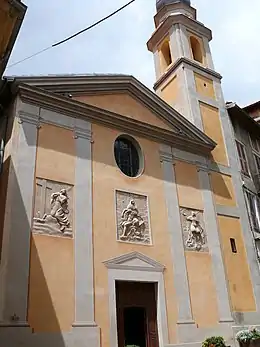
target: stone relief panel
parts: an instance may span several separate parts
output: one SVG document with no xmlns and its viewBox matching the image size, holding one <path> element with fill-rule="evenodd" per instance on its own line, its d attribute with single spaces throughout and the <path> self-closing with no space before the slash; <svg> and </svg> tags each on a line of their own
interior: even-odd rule
<svg viewBox="0 0 260 347">
<path fill-rule="evenodd" d="M 182 208 L 180 210 L 181 216 L 181 220 L 183 232 L 183 238 L 184 242 L 185 250 L 191 251 L 204 252 L 209 252 L 208 246 L 203 217 L 203 212 L 201 211 L 194 210 Z"/>
<path fill-rule="evenodd" d="M 67 184 L 52 181 L 44 179 L 36 178 L 36 187 L 35 202 L 33 224 L 33 232 L 35 233 L 72 238 L 73 236 L 73 187 Z"/>
<path fill-rule="evenodd" d="M 149 218 L 148 204 L 148 200 L 147 196 L 120 191 L 116 191 L 116 207 L 117 229 L 117 241 L 136 243 L 141 244 L 151 244 L 151 236 Z"/>
</svg>

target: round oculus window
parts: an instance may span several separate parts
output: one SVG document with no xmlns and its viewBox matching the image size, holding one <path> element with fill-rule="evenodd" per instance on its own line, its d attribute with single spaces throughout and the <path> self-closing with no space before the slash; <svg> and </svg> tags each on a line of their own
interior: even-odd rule
<svg viewBox="0 0 260 347">
<path fill-rule="evenodd" d="M 120 136 L 115 140 L 114 147 L 114 153 L 116 162 L 121 171 L 126 175 L 130 177 L 135 177 L 139 175 L 140 171 L 140 155 L 141 151 L 139 146 L 135 140 L 127 136 Z"/>
</svg>

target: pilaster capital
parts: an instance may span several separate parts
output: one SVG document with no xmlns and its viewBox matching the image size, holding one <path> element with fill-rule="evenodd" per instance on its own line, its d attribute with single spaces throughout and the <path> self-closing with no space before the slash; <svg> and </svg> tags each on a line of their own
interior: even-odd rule
<svg viewBox="0 0 260 347">
<path fill-rule="evenodd" d="M 37 115 L 23 111 L 19 111 L 18 114 L 18 122 L 19 124 L 26 123 L 34 125 L 38 128 L 42 127 L 41 126 L 41 119 L 39 115 Z"/>
<path fill-rule="evenodd" d="M 91 130 L 87 129 L 79 128 L 80 127 L 75 127 L 74 130 L 74 137 L 75 139 L 79 139 L 79 138 L 88 140 L 92 143 L 93 143 L 92 138 L 92 134 Z"/>
<path fill-rule="evenodd" d="M 196 160 L 197 171 L 200 172 L 205 172 L 209 173 L 210 170 L 208 165 L 207 163 L 197 162 Z"/>
<path fill-rule="evenodd" d="M 162 151 L 160 151 L 160 161 L 163 162 L 169 162 L 173 164 L 174 164 L 174 159 L 173 154 L 168 152 Z"/>
</svg>

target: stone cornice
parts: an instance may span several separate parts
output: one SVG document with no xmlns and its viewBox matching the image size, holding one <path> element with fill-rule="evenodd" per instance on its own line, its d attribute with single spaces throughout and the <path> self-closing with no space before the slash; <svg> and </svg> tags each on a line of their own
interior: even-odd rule
<svg viewBox="0 0 260 347">
<path fill-rule="evenodd" d="M 15 79 L 9 79 L 9 82 L 13 82 L 13 87 L 22 83 L 26 83 L 26 85 L 37 87 L 45 90 L 57 93 L 64 93 L 68 92 L 73 94 L 80 93 L 96 95 L 96 93 L 108 94 L 119 93 L 128 93 L 138 101 L 153 112 L 158 117 L 172 126 L 174 131 L 185 134 L 196 141 L 200 140 L 213 149 L 216 143 L 209 138 L 209 137 L 196 127 L 153 92 L 132 76 L 122 75 L 107 75 L 73 76 L 58 76 L 36 77 L 19 77 Z M 62 100 L 72 100 L 67 97 Z"/>
<path fill-rule="evenodd" d="M 196 20 L 197 16 L 197 10 L 191 6 L 188 5 L 184 3 L 180 6 L 180 3 L 172 3 L 174 4 L 170 4 L 164 5 L 154 17 L 154 22 L 156 27 L 158 27 L 160 23 L 167 15 L 169 13 L 174 10 L 183 10 L 187 12 Z"/>
<path fill-rule="evenodd" d="M 154 85 L 154 90 L 157 90 L 175 71 L 176 70 L 181 67 L 185 67 L 187 65 L 195 68 L 216 78 L 220 80 L 223 79 L 221 75 L 215 71 L 205 67 L 193 60 L 184 57 L 177 59 L 172 65 L 157 81 Z"/>
<path fill-rule="evenodd" d="M 157 30 L 153 33 L 151 38 L 150 39 L 147 43 L 148 50 L 152 52 L 153 52 L 155 48 L 161 40 L 169 31 L 172 27 L 173 25 L 177 24 L 181 24 L 185 26 L 187 28 L 195 32 L 196 33 L 205 37 L 210 41 L 212 40 L 212 34 L 211 30 L 206 27 L 201 23 L 197 21 L 182 14 L 175 14 L 177 15 L 172 15 L 168 17 L 167 18 L 162 24 L 158 26 Z"/>
<path fill-rule="evenodd" d="M 164 129 L 145 123 L 122 116 L 118 114 L 83 103 L 43 90 L 24 85 L 19 85 L 18 90 L 19 94 L 22 101 L 31 104 L 39 106 L 43 108 L 69 116 L 88 120 L 89 121 L 107 126 L 111 128 L 117 128 L 125 132 L 129 132 L 147 138 L 156 142 L 163 143 L 177 147 L 190 152 L 195 152 L 204 154 L 208 154 L 213 148 L 212 142 L 206 143 L 197 138 L 189 138 L 187 134 L 174 133 L 174 131 Z"/>
</svg>

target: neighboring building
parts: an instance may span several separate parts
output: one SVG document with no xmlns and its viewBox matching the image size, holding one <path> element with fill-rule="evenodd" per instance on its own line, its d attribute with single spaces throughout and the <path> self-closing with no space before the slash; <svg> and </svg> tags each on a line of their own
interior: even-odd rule
<svg viewBox="0 0 260 347">
<path fill-rule="evenodd" d="M 117 75 L 22 77 L 6 79 L 7 89 L 10 101 L 5 113 L 9 121 L 4 130 L 5 136 L 4 168 L 1 177 L 0 220 L 2 224 L 0 278 L 0 340 L 3 346 L 51 347 L 122 347 L 129 345 L 146 347 L 182 346 L 187 343 L 194 347 L 199 347 L 205 338 L 212 335 L 223 335 L 229 344 L 234 345 L 234 334 L 244 326 L 260 324 L 260 273 L 243 192 L 243 186 L 232 128 L 221 89 L 221 77 L 214 69 L 209 44 L 212 32 L 196 19 L 196 11 L 188 1 L 157 1 L 156 29 L 148 43 L 148 48 L 154 54 L 156 74 L 155 94 L 131 76 Z"/>
<path fill-rule="evenodd" d="M 234 103 L 227 103 L 228 112 L 231 119 L 234 131 L 234 136 L 236 141 L 238 157 L 240 162 L 240 169 L 243 182 L 244 193 L 247 205 L 253 237 L 256 242 L 256 248 L 259 260 L 260 258 L 260 124 L 257 124 L 253 118 L 243 109 Z"/>
<path fill-rule="evenodd" d="M 0 78 L 4 71 L 11 53 L 23 20 L 26 10 L 26 6 L 19 0 L 0 0 Z"/>
<path fill-rule="evenodd" d="M 260 123 L 260 101 L 258 101 L 254 103 L 247 106 L 243 108 L 245 112 L 247 112 L 256 122 Z"/>
<path fill-rule="evenodd" d="M 7 117 L 3 117 L 3 111 L 10 101 L 9 100 L 8 93 L 6 89 L 7 84 L 2 80 L 2 75 L 5 69 L 12 50 L 18 34 L 27 8 L 20 0 L 0 0 L 0 100 L 0 129 L 5 128 L 6 118 Z M 3 154 L 4 148 L 4 134 L 0 131 L 0 174 L 2 169 Z"/>
</svg>

